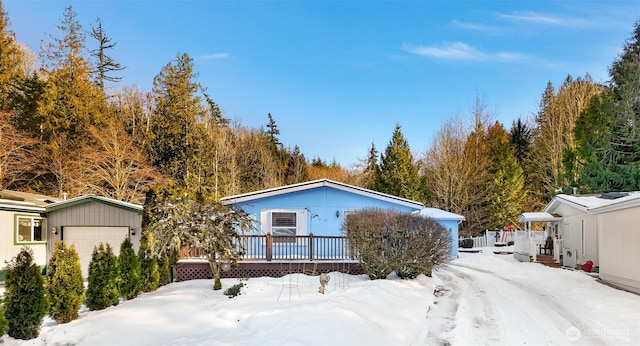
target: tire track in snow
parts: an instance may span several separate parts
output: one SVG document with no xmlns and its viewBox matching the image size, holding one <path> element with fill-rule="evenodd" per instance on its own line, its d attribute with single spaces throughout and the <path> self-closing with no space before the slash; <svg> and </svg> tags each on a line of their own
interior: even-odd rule
<svg viewBox="0 0 640 346">
<path fill-rule="evenodd" d="M 434 270 L 433 276 L 442 281 L 442 285 L 438 286 L 434 292 L 436 298 L 427 315 L 429 322 L 429 329 L 425 344 L 432 345 L 450 345 L 455 342 L 454 333 L 460 332 L 460 329 L 477 329 L 491 336 L 483 338 L 490 341 L 485 345 L 495 345 L 499 344 L 500 331 L 494 317 L 494 313 L 488 300 L 486 290 L 475 284 L 473 277 L 456 270 L 449 270 L 443 266 Z M 481 315 L 474 315 L 471 321 L 471 325 L 467 325 L 469 310 L 481 310 Z"/>
<path fill-rule="evenodd" d="M 451 263 L 443 266 L 443 270 L 464 275 L 471 280 L 478 284 L 489 276 L 488 280 L 499 280 L 503 283 L 497 283 L 491 286 L 497 287 L 505 284 L 515 289 L 517 293 L 515 296 L 520 297 L 519 301 L 525 301 L 529 300 L 535 302 L 535 308 L 539 311 L 531 311 L 523 308 L 518 304 L 513 304 L 514 309 L 521 310 L 524 316 L 534 313 L 534 316 L 530 316 L 534 323 L 529 327 L 540 327 L 540 333 L 550 332 L 545 327 L 545 322 L 549 324 L 554 321 L 556 322 L 555 326 L 562 338 L 561 342 L 569 342 L 565 334 L 567 328 L 572 327 L 578 328 L 578 330 L 589 330 L 590 328 L 581 318 L 571 311 L 564 308 L 562 303 L 550 292 L 541 287 L 519 282 L 511 278 L 492 271 L 467 265 L 456 263 Z M 608 345 L 602 339 L 595 337 L 591 337 L 588 339 L 580 339 L 580 345 Z M 535 319 L 539 316 L 543 316 L 546 320 L 540 321 Z M 476 276 L 475 281 L 471 276 Z M 483 281 L 481 285 L 487 285 Z M 560 325 L 564 324 L 564 330 Z M 484 274 L 485 278 L 481 278 Z"/>
</svg>

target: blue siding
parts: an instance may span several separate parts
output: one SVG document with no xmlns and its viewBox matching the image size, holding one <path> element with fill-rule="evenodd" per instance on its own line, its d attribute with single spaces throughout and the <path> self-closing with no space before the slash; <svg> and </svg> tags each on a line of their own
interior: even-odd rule
<svg viewBox="0 0 640 346">
<path fill-rule="evenodd" d="M 451 239 L 451 258 L 458 258 L 458 221 L 454 220 L 435 220 L 448 230 L 450 231 Z"/>
<path fill-rule="evenodd" d="M 236 204 L 242 209 L 255 216 L 256 220 L 260 220 L 260 210 L 283 209 L 302 210 L 307 207 L 311 212 L 306 214 L 307 229 L 315 235 L 330 236 L 339 236 L 343 234 L 341 229 L 345 211 L 371 208 L 392 209 L 400 211 L 411 212 L 418 209 L 345 191 L 325 186 L 255 199 L 251 201 Z M 319 215 L 311 220 L 313 214 Z M 259 228 L 255 231 L 260 233 Z"/>
</svg>

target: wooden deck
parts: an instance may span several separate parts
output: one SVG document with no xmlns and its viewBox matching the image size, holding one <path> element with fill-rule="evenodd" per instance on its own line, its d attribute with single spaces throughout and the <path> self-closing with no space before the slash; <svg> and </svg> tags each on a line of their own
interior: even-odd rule
<svg viewBox="0 0 640 346">
<path fill-rule="evenodd" d="M 305 236 L 276 236 L 268 235 L 241 235 L 237 244 L 237 250 L 241 255 L 240 261 L 227 272 L 221 271 L 221 277 L 226 278 L 246 278 L 267 276 L 272 277 L 278 277 L 291 273 L 304 273 L 317 276 L 321 273 L 340 272 L 358 275 L 364 273 L 350 245 L 347 237 L 339 236 L 316 236 L 312 234 Z M 177 264 L 177 281 L 182 281 L 196 279 L 208 279 L 212 277 L 211 271 L 201 248 L 184 247 L 179 250 L 179 260 Z"/>
</svg>

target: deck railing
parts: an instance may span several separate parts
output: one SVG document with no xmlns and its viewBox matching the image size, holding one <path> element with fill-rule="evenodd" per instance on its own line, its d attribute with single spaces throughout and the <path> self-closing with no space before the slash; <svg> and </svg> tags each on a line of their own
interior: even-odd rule
<svg viewBox="0 0 640 346">
<path fill-rule="evenodd" d="M 260 261 L 307 260 L 337 260 L 342 261 L 355 259 L 355 253 L 351 247 L 348 238 L 344 236 L 319 236 L 311 234 L 307 236 L 283 236 L 267 234 L 265 235 L 240 235 L 236 243 L 236 249 L 241 255 L 241 260 L 256 261 Z M 195 258 L 204 258 L 204 253 L 201 249 L 189 247 L 183 247 L 179 253 L 180 259 Z"/>
</svg>

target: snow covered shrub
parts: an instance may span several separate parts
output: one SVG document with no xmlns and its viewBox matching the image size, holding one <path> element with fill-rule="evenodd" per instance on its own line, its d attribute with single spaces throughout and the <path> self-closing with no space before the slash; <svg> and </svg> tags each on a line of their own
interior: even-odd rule
<svg viewBox="0 0 640 346">
<path fill-rule="evenodd" d="M 421 274 L 431 275 L 432 268 L 436 265 L 446 261 L 450 258 L 451 240 L 450 234 L 447 229 L 433 219 L 407 213 L 398 213 L 393 223 L 388 227 L 393 228 L 394 240 L 393 247 L 394 269 L 397 275 L 401 278 L 414 278 Z"/>
<path fill-rule="evenodd" d="M 141 268 L 137 257 L 133 248 L 133 246 L 128 237 L 122 243 L 120 249 L 120 254 L 118 262 L 120 278 L 119 283 L 119 289 L 121 296 L 128 300 L 135 298 L 141 292 Z"/>
<path fill-rule="evenodd" d="M 152 249 L 153 239 L 151 233 L 145 233 L 141 238 L 141 242 L 138 254 L 138 256 L 141 268 L 141 287 L 143 292 L 150 292 L 154 291 L 158 288 L 159 284 L 160 275 L 157 261 Z"/>
<path fill-rule="evenodd" d="M 50 310 L 49 315 L 59 323 L 67 323 L 77 318 L 79 309 L 84 299 L 84 287 L 79 255 L 72 244 L 68 249 L 63 241 L 58 241 L 56 244 L 47 268 L 46 285 L 46 291 L 50 304 Z"/>
<path fill-rule="evenodd" d="M 33 253 L 31 249 L 27 248 L 22 248 L 19 254 L 11 260 L 7 267 L 5 274 L 5 316 L 8 321 L 8 335 L 14 338 L 26 340 L 36 338 L 39 334 L 41 324 L 43 319 L 47 312 L 48 306 L 48 302 L 45 293 L 44 280 L 39 266 L 33 262 Z"/>
<path fill-rule="evenodd" d="M 372 279 L 385 278 L 394 270 L 400 278 L 414 278 L 422 273 L 430 275 L 432 267 L 449 259 L 451 241 L 449 232 L 434 220 L 413 214 L 387 210 L 370 209 L 351 213 L 346 219 L 343 226 L 365 272 Z"/>
<path fill-rule="evenodd" d="M 343 228 L 348 236 L 350 244 L 356 252 L 361 265 L 365 273 L 372 279 L 385 279 L 393 270 L 391 263 L 391 254 L 389 234 L 385 226 L 386 211 L 375 209 L 371 209 L 350 213 L 345 219 Z"/>
<path fill-rule="evenodd" d="M 91 260 L 89 266 L 88 288 L 87 288 L 85 304 L 90 310 L 101 310 L 119 303 L 119 294 L 117 281 L 118 277 L 118 270 L 117 259 L 111 248 L 110 244 L 104 245 L 101 242 L 98 247 L 94 247 Z"/>
</svg>

